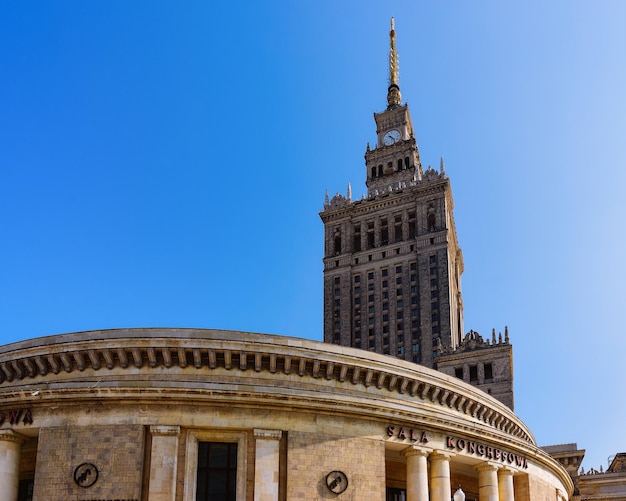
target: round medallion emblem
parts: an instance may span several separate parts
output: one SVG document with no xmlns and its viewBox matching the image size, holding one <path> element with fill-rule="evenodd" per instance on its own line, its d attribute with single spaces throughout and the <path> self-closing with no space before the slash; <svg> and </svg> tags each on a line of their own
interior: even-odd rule
<svg viewBox="0 0 626 501">
<path fill-rule="evenodd" d="M 348 481 L 347 477 L 344 472 L 338 471 L 332 471 L 326 476 L 326 480 L 327 486 L 331 492 L 337 494 L 341 494 L 347 489 L 348 485 Z"/>
<path fill-rule="evenodd" d="M 81 487 L 86 488 L 90 487 L 94 485 L 98 479 L 99 473 L 97 468 L 94 464 L 90 463 L 81 463 L 74 471 L 74 479 L 75 483 Z"/>
</svg>

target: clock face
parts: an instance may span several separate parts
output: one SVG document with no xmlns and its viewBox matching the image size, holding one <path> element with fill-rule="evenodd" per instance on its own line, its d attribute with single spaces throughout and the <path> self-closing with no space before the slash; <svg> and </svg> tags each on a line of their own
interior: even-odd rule
<svg viewBox="0 0 626 501">
<path fill-rule="evenodd" d="M 338 494 L 342 493 L 347 489 L 348 485 L 348 481 L 347 477 L 344 472 L 338 471 L 332 471 L 326 476 L 326 480 L 327 486 L 332 493 Z"/>
<path fill-rule="evenodd" d="M 388 146 L 393 144 L 399 141 L 401 137 L 401 135 L 399 131 L 395 129 L 389 131 L 384 135 L 383 140 L 384 144 Z"/>
</svg>

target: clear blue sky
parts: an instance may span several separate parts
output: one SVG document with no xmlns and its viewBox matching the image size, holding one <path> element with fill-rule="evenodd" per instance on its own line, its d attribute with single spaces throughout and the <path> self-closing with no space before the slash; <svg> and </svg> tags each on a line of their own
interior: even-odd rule
<svg viewBox="0 0 626 501">
<path fill-rule="evenodd" d="M 532 0 L 521 3 L 493 0 L 434 2 L 360 0 L 185 2 L 72 1 L 0 3 L 0 293 L 1 343 L 79 330 L 142 326 L 225 328 L 322 339 L 322 225 L 318 217 L 327 188 L 331 196 L 351 182 L 355 198 L 364 192 L 366 142 L 376 140 L 372 113 L 385 109 L 389 16 L 396 16 L 402 94 L 410 105 L 423 164 L 437 166 L 442 155 L 453 184 L 457 230 L 464 253 L 465 328 L 487 334 L 508 324 L 515 355 L 516 412 L 529 425 L 541 445 L 574 441 L 587 450 L 585 468 L 606 466 L 608 456 L 626 449 L 623 417 L 626 413 L 623 318 L 625 294 L 626 133 L 626 3 L 619 1 Z"/>
</svg>

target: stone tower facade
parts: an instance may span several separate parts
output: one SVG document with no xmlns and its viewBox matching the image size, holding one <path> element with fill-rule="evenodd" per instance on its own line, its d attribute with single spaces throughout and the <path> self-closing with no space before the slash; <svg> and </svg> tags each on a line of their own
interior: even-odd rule
<svg viewBox="0 0 626 501">
<path fill-rule="evenodd" d="M 399 85 L 393 19 L 390 34 L 389 82 L 386 110 L 374 115 L 377 139 L 374 147 L 367 146 L 365 157 L 367 196 L 353 202 L 350 185 L 346 196 L 338 194 L 331 199 L 327 196 L 320 216 L 324 224 L 324 342 L 366 349 L 436 368 L 437 359 L 443 348 L 454 349 L 460 344 L 463 331 L 463 305 L 461 295 L 461 277 L 463 270 L 463 257 L 457 239 L 453 215 L 453 200 L 451 186 L 442 161 L 439 170 L 422 167 L 408 105 L 402 103 Z"/>
<path fill-rule="evenodd" d="M 496 336 L 495 328 L 492 330 L 491 341 L 485 339 L 477 332 L 471 330 L 465 335 L 457 349 L 444 348 L 437 361 L 437 369 L 444 373 L 461 379 L 468 383 L 477 387 L 499 400 L 513 410 L 514 406 L 513 377 L 513 360 L 512 347 L 509 340 L 508 327 L 505 327 L 504 337 L 501 332 Z"/>
</svg>

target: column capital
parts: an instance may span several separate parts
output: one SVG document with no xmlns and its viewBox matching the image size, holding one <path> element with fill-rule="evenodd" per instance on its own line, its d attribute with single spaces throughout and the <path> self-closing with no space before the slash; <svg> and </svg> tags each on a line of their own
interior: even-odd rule
<svg viewBox="0 0 626 501">
<path fill-rule="evenodd" d="M 492 471 L 496 471 L 500 468 L 498 464 L 491 462 L 487 461 L 479 464 L 474 467 L 478 472 Z"/>
<path fill-rule="evenodd" d="M 0 442 L 4 441 L 5 442 L 14 442 L 23 445 L 28 438 L 11 430 L 2 430 L 0 433 Z"/>
<path fill-rule="evenodd" d="M 150 425 L 150 431 L 151 435 L 156 436 L 180 436 L 180 426 L 170 425 Z"/>
<path fill-rule="evenodd" d="M 499 467 L 498 471 L 498 475 L 504 476 L 509 475 L 513 476 L 515 472 L 510 468 L 506 466 L 502 467 Z"/>
<path fill-rule="evenodd" d="M 430 460 L 437 460 L 449 462 L 449 461 L 453 456 L 454 458 L 454 454 L 446 451 L 438 450 L 434 450 L 428 456 Z"/>
<path fill-rule="evenodd" d="M 280 440 L 282 436 L 282 430 L 255 429 L 257 428 L 253 429 L 254 437 L 258 439 L 273 440 Z"/>
<path fill-rule="evenodd" d="M 432 450 L 421 447 L 414 445 L 412 445 L 401 451 L 401 454 L 405 457 L 417 456 L 421 456 L 428 457 Z"/>
</svg>

